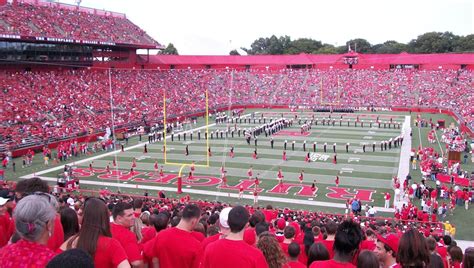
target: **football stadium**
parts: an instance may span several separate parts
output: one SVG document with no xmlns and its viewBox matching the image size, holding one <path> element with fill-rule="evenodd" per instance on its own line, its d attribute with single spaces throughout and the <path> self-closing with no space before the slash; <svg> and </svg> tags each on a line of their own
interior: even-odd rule
<svg viewBox="0 0 474 268">
<path fill-rule="evenodd" d="M 34 0 L 0 1 L 0 74 L 1 102 L 0 153 L 3 159 L 0 174 L 0 267 L 212 267 L 474 267 L 473 219 L 474 143 L 474 49 L 441 53 L 410 52 L 384 53 L 358 51 L 356 44 L 349 43 L 336 53 L 251 53 L 247 55 L 211 56 L 179 55 L 171 52 L 122 13 L 54 2 Z"/>
</svg>

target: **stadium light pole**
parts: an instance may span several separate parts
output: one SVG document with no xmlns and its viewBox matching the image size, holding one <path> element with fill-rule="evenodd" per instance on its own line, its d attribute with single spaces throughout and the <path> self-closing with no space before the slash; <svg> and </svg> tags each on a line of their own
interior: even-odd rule
<svg viewBox="0 0 474 268">
<path fill-rule="evenodd" d="M 112 125 L 111 129 L 112 133 L 113 149 L 114 151 L 116 148 L 116 144 L 115 129 L 114 124 L 115 126 L 114 114 L 113 107 L 113 103 L 112 84 L 111 74 L 111 70 L 109 67 L 108 71 L 109 81 L 109 89 L 110 99 L 111 119 Z M 116 164 L 115 166 L 116 172 L 118 169 L 117 155 L 115 152 L 114 156 L 114 160 Z M 118 191 L 121 191 L 120 186 L 118 186 Z M 119 182 L 118 176 L 117 178 L 117 182 Z"/>
<path fill-rule="evenodd" d="M 109 67 L 109 87 L 110 101 L 111 115 L 112 129 L 111 127 L 112 133 L 112 137 L 114 149 L 115 149 L 115 144 L 116 140 L 115 135 L 115 131 L 114 124 L 115 126 L 114 118 L 113 103 L 112 86 L 111 74 L 111 70 Z"/>
</svg>

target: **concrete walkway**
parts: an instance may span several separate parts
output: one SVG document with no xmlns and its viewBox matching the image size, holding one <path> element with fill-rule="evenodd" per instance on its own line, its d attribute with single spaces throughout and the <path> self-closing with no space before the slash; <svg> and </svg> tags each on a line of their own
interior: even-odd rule
<svg viewBox="0 0 474 268">
<path fill-rule="evenodd" d="M 402 194 L 404 190 L 403 188 L 404 182 L 406 178 L 410 171 L 410 165 L 409 161 L 410 153 L 412 146 L 412 142 L 410 134 L 412 130 L 410 124 L 411 120 L 411 116 L 407 115 L 403 124 L 402 130 L 403 142 L 400 152 L 398 175 L 397 175 L 400 181 L 401 186 L 400 189 Z M 397 208 L 401 208 L 403 204 L 408 204 L 408 197 L 406 196 L 400 197 L 400 201 L 397 202 L 395 192 L 394 195 L 394 206 Z"/>
</svg>

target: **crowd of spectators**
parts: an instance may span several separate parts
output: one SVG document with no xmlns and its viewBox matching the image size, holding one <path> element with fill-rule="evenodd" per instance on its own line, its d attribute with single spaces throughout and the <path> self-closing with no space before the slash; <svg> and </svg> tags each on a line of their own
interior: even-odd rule
<svg viewBox="0 0 474 268">
<path fill-rule="evenodd" d="M 51 194 L 47 183 L 38 178 L 32 178 L 2 187 L 0 201 L 0 255 L 2 267 L 60 267 L 69 261 L 70 267 L 128 267 L 195 267 L 466 267 L 472 267 L 474 260 L 473 248 L 469 248 L 463 253 L 451 236 L 443 234 L 438 225 L 426 222 L 326 214 L 320 212 L 249 206 L 232 206 L 222 203 L 191 199 L 187 196 L 177 199 L 150 196 L 147 192 L 143 197 L 114 194 L 105 190 L 98 193 L 74 193 Z M 439 262 L 442 266 L 433 266 Z"/>
<path fill-rule="evenodd" d="M 344 107 L 428 107 L 449 109 L 463 117 L 468 126 L 474 127 L 472 72 L 448 70 L 426 71 L 323 70 L 242 71 L 190 70 L 153 71 L 149 70 L 111 70 L 111 85 L 109 85 L 109 73 L 105 70 L 84 70 L 73 70 L 32 72 L 1 72 L 0 77 L 4 97 L 0 99 L 1 111 L 0 140 L 11 145 L 21 145 L 32 139 L 46 142 L 52 138 L 74 137 L 96 131 L 104 131 L 105 127 L 112 125 L 111 116 L 111 95 L 113 99 L 114 121 L 115 126 L 149 125 L 159 122 L 163 116 L 163 100 L 166 91 L 166 109 L 167 117 L 185 117 L 189 114 L 204 111 L 207 91 L 210 110 L 235 104 L 274 104 L 291 105 L 300 104 L 308 107 L 330 105 Z"/>
<path fill-rule="evenodd" d="M 129 20 L 124 16 L 97 14 L 92 10 L 85 10 L 79 9 L 73 6 L 63 6 L 59 5 L 51 6 L 16 1 L 12 4 L 6 4 L 0 8 L 0 34 L 70 39 L 89 41 L 94 41 L 112 43 L 119 43 L 157 46 L 159 44 L 145 32 Z"/>
</svg>

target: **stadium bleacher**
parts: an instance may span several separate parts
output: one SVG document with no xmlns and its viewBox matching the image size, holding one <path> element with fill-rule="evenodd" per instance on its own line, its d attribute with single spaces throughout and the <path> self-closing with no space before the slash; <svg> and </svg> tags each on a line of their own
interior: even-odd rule
<svg viewBox="0 0 474 268">
<path fill-rule="evenodd" d="M 233 104 L 301 105 L 311 107 L 319 107 L 330 105 L 335 108 L 376 107 L 425 107 L 450 110 L 457 114 L 472 128 L 474 127 L 474 114 L 472 106 L 474 95 L 472 84 L 473 76 L 472 71 L 439 70 L 435 71 L 343 70 L 284 70 L 275 72 L 269 71 L 235 71 L 231 77 L 230 72 L 210 70 L 183 70 L 161 71 L 113 70 L 112 75 L 112 94 L 115 107 L 115 125 L 120 126 L 140 125 L 146 122 L 155 122 L 163 116 L 163 91 L 166 91 L 167 97 L 173 105 L 168 106 L 168 115 L 184 116 L 204 110 L 205 105 L 191 105 L 197 103 L 204 104 L 203 88 L 207 88 L 209 92 L 209 106 L 211 110 Z M 108 70 L 65 70 L 59 71 L 12 72 L 3 71 L 0 75 L 0 79 L 5 97 L 0 100 L 3 110 L 1 114 L 0 143 L 7 144 L 12 147 L 27 144 L 26 138 L 41 141 L 48 141 L 84 135 L 91 129 L 102 132 L 106 126 L 110 126 L 110 99 L 108 77 Z"/>
<path fill-rule="evenodd" d="M 33 1 L 16 1 L 12 4 L 8 4 L 1 7 L 0 12 L 0 34 L 9 35 L 71 39 L 83 41 L 94 41 L 112 43 L 133 44 L 159 46 L 159 43 L 152 38 L 140 28 L 127 19 L 124 14 L 111 13 L 99 14 L 95 9 L 88 9 L 62 4 Z"/>
</svg>

